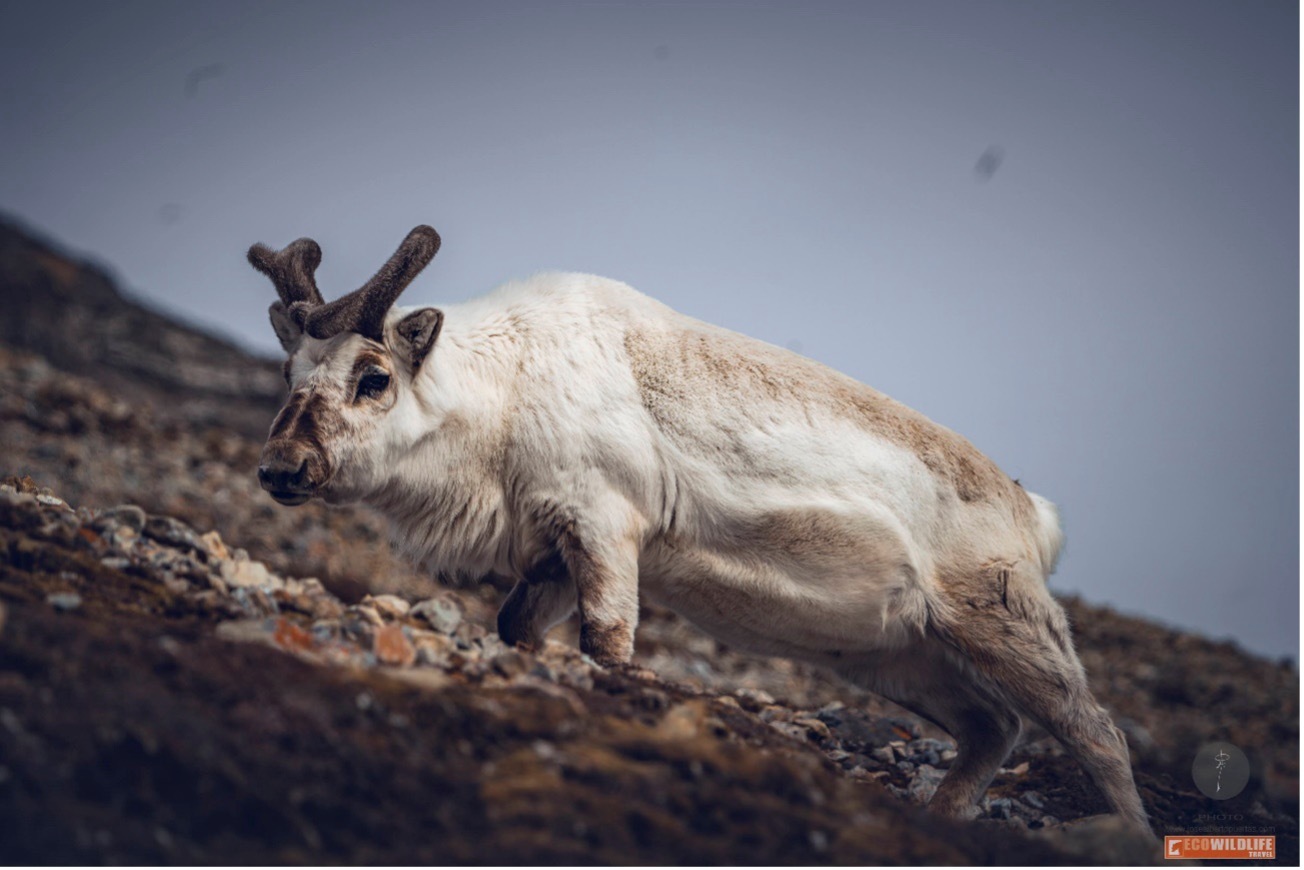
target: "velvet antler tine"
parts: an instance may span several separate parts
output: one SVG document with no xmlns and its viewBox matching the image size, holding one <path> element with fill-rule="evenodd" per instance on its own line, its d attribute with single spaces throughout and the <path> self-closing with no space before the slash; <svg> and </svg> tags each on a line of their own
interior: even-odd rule
<svg viewBox="0 0 1304 870">
<path fill-rule="evenodd" d="M 251 265 L 271 279 L 283 303 L 293 311 L 296 302 L 312 306 L 318 306 L 324 303 L 315 281 L 315 271 L 321 261 L 321 249 L 314 240 L 302 237 L 278 252 L 261 243 L 253 245 L 249 250 L 247 256 Z"/>
<path fill-rule="evenodd" d="M 395 253 L 362 289 L 360 294 L 365 301 L 357 328 L 359 332 L 379 340 L 382 333 L 385 318 L 390 308 L 405 289 L 430 262 L 437 253 L 442 242 L 437 232 L 429 226 L 422 225 L 413 229 L 404 240 Z"/>
<path fill-rule="evenodd" d="M 389 310 L 402 292 L 438 252 L 441 242 L 439 235 L 433 228 L 424 225 L 414 228 L 381 269 L 360 289 L 328 304 L 305 312 L 304 328 L 313 338 L 326 339 L 345 331 L 356 332 L 375 341 L 382 341 L 384 321 Z"/>
</svg>

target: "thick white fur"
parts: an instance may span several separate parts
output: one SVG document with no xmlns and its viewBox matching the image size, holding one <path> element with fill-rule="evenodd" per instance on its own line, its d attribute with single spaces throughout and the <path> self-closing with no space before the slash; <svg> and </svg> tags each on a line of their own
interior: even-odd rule
<svg viewBox="0 0 1304 870">
<path fill-rule="evenodd" d="M 912 449 L 844 408 L 848 401 L 876 402 L 917 420 L 919 416 L 837 372 L 778 348 L 686 317 L 620 283 L 583 274 L 542 274 L 464 304 L 441 306 L 446 319 L 433 351 L 384 416 L 356 425 L 347 443 L 335 445 L 338 472 L 324 494 L 329 501 L 366 500 L 393 520 L 395 541 L 433 572 L 479 577 L 491 573 L 520 578 L 549 551 L 558 524 L 574 530 L 613 573 L 630 577 L 592 616 L 636 619 L 638 587 L 731 644 L 825 661 L 831 656 L 898 648 L 921 635 L 947 576 L 976 572 L 989 563 L 1034 565 L 1040 580 L 1053 568 L 1062 538 L 1053 505 L 1012 485 L 967 501 Z M 366 339 L 348 333 L 325 342 L 307 338 L 294 357 L 295 378 L 341 378 Z M 394 309 L 388 330 L 410 310 Z"/>
</svg>

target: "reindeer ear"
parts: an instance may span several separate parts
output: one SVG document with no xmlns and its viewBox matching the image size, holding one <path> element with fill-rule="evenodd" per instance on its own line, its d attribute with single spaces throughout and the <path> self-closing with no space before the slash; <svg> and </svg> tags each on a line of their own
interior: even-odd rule
<svg viewBox="0 0 1304 870">
<path fill-rule="evenodd" d="M 282 346 L 286 352 L 292 354 L 297 347 L 302 337 L 302 329 L 283 302 L 277 300 L 269 307 L 269 315 L 272 326 Z"/>
<path fill-rule="evenodd" d="M 425 358 L 432 349 L 441 329 L 444 318 L 443 312 L 435 308 L 423 308 L 406 315 L 395 327 L 396 344 L 401 353 L 406 356 L 414 372 L 418 370 Z"/>
</svg>

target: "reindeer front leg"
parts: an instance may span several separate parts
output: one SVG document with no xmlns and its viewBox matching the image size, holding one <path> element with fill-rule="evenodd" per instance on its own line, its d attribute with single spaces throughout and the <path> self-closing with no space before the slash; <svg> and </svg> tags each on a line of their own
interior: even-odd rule
<svg viewBox="0 0 1304 870">
<path fill-rule="evenodd" d="M 497 618 L 498 632 L 501 639 L 508 644 L 519 644 L 536 651 L 542 649 L 547 632 L 555 625 L 565 619 L 575 610 L 577 602 L 576 586 L 560 554 L 553 552 L 533 568 L 514 586 L 499 611 Z"/>
<path fill-rule="evenodd" d="M 633 541 L 586 540 L 569 531 L 561 541 L 561 553 L 576 587 L 580 617 L 580 646 L 582 651 L 603 667 L 627 664 L 632 660 L 638 616 L 638 547 Z"/>
</svg>

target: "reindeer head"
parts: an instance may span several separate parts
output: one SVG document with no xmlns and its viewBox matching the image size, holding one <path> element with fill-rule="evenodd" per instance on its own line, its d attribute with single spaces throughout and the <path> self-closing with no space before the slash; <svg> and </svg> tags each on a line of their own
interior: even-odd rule
<svg viewBox="0 0 1304 870">
<path fill-rule="evenodd" d="M 257 243 L 248 252 L 249 263 L 272 280 L 281 299 L 270 306 L 271 323 L 288 356 L 284 369 L 291 394 L 275 420 L 261 457 L 257 475 L 263 488 L 282 504 L 298 505 L 317 495 L 338 502 L 360 497 L 375 485 L 386 464 L 386 453 L 411 438 L 405 418 L 411 417 L 413 380 L 432 349 L 444 319 L 439 309 L 423 308 L 395 318 L 387 317 L 396 298 L 437 253 L 441 237 L 427 225 L 413 229 L 390 259 L 362 288 L 330 303 L 324 303 L 313 275 L 322 258 L 319 246 L 310 239 L 299 239 L 279 252 Z"/>
</svg>

